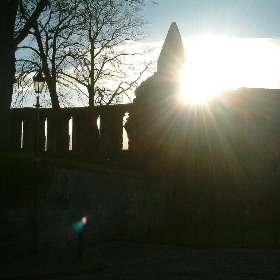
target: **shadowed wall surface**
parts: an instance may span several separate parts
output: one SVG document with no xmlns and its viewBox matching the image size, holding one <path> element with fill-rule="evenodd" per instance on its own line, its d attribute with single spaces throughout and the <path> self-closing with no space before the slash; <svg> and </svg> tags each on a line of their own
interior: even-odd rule
<svg viewBox="0 0 280 280">
<path fill-rule="evenodd" d="M 50 166 L 51 174 L 49 183 L 42 188 L 39 197 L 44 217 L 46 231 L 41 232 L 41 242 L 46 244 L 55 237 L 60 245 L 69 231 L 69 222 L 74 223 L 88 209 L 92 209 L 92 220 L 97 227 L 86 227 L 91 236 L 105 235 L 113 232 L 115 236 L 152 227 L 161 223 L 177 229 L 179 224 L 187 228 L 202 227 L 204 231 L 208 228 L 222 226 L 230 227 L 261 226 L 279 228 L 279 207 L 280 157 L 280 90 L 243 88 L 233 91 L 227 91 L 217 95 L 203 104 L 184 104 L 180 98 L 180 84 L 176 78 L 182 69 L 181 63 L 185 58 L 178 29 L 173 22 L 166 38 L 158 63 L 158 71 L 139 86 L 135 93 L 136 97 L 132 104 L 86 108 L 76 108 L 62 109 L 59 116 L 55 116 L 51 109 L 40 109 L 39 149 L 38 154 L 61 158 L 73 159 L 110 164 L 115 161 L 116 165 L 122 166 L 121 160 L 123 156 L 122 145 L 123 116 L 129 111 L 129 117 L 125 126 L 129 140 L 129 148 L 125 165 L 159 179 L 151 188 L 149 182 L 114 174 L 65 168 L 57 168 Z M 36 109 L 12 109 L 12 146 L 14 150 L 34 154 L 36 147 Z M 43 148 L 44 140 L 43 122 L 48 119 L 48 138 L 46 152 Z M 72 141 L 72 150 L 69 150 L 69 121 L 72 117 L 73 122 Z M 67 194 L 71 194 L 71 208 L 62 210 L 59 205 L 68 206 Z M 61 122 L 60 138 L 56 133 L 54 122 Z M 168 218 L 163 219 L 163 209 L 167 205 Z M 97 126 L 97 120 L 100 115 L 100 131 Z M 44 199 L 49 202 L 44 205 Z"/>
<path fill-rule="evenodd" d="M 77 248 L 79 231 L 83 230 L 83 239 L 85 246 L 103 239 L 120 238 L 125 238 L 139 234 L 148 234 L 149 230 L 158 229 L 168 222 L 170 188 L 165 184 L 127 171 L 110 168 L 86 166 L 64 162 L 59 163 L 43 160 L 39 163 L 29 160 L 7 158 L 5 164 L 1 164 L 1 180 L 3 179 L 1 191 L 1 222 L 2 228 L 0 236 L 0 250 L 8 250 L 5 252 L 30 252 L 32 241 L 32 224 L 34 201 L 34 187 L 37 187 L 38 248 L 40 251 L 73 249 Z M 87 217 L 87 224 L 83 226 L 82 217 Z"/>
</svg>

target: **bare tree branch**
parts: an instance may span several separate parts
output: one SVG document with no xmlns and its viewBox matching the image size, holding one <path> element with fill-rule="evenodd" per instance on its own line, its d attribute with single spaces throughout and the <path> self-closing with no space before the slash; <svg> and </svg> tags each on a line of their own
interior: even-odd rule
<svg viewBox="0 0 280 280">
<path fill-rule="evenodd" d="M 73 97 L 82 100 L 88 99 L 89 106 L 118 103 L 121 96 L 131 97 L 127 100 L 131 102 L 134 90 L 148 72 L 152 62 L 144 62 L 144 56 L 151 50 L 146 47 L 139 47 L 136 43 L 145 37 L 147 23 L 141 14 L 141 10 L 145 2 L 144 0 L 125 1 L 121 0 L 104 0 L 100 1 L 90 0 L 78 0 L 70 2 L 66 0 L 53 0 L 49 9 L 42 13 L 37 22 L 33 25 L 33 29 L 30 35 L 36 39 L 37 46 L 27 44 L 20 46 L 22 50 L 29 48 L 35 55 L 25 61 L 18 59 L 19 66 L 18 70 L 29 74 L 42 64 L 53 106 L 58 108 L 63 104 L 70 104 Z M 22 74 L 22 80 L 26 79 L 30 76 Z M 30 63 L 35 58 L 36 63 Z M 23 85 L 27 84 L 23 81 Z"/>
<path fill-rule="evenodd" d="M 34 23 L 38 18 L 42 12 L 45 7 L 49 4 L 49 0 L 40 0 L 32 14 L 27 20 L 25 24 L 21 30 L 14 39 L 14 46 L 18 46 L 24 39 L 28 34 L 29 31 L 32 27 Z M 20 4 L 23 2 L 19 1 Z M 12 2 L 11 0 L 10 2 Z M 22 8 L 22 5 L 21 6 Z"/>
</svg>

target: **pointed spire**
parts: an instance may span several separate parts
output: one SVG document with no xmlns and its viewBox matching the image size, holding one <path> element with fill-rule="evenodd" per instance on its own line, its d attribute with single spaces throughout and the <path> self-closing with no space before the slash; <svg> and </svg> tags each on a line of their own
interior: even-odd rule
<svg viewBox="0 0 280 280">
<path fill-rule="evenodd" d="M 180 33 L 176 23 L 172 22 L 166 37 L 160 54 L 157 63 L 157 73 L 169 79 L 177 79 L 180 75 L 182 70 L 185 66 L 185 53 Z"/>
</svg>

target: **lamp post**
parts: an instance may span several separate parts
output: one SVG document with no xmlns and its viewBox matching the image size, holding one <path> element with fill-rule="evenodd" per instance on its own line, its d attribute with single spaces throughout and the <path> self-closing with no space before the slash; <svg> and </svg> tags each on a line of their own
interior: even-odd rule
<svg viewBox="0 0 280 280">
<path fill-rule="evenodd" d="M 39 136 L 39 107 L 40 109 L 39 96 L 41 92 L 42 92 L 45 81 L 45 76 L 44 78 L 41 71 L 39 71 L 33 78 L 34 85 L 34 89 L 37 95 L 36 100 L 36 104 L 34 105 L 37 110 L 37 121 L 36 136 L 36 140 L 35 161 L 35 173 L 36 171 L 35 180 L 33 194 L 34 195 L 33 208 L 32 230 L 32 254 L 37 254 L 38 248 L 37 250 L 38 240 L 38 229 L 37 208 L 37 203 L 38 181 L 38 160 Z"/>
<path fill-rule="evenodd" d="M 36 104 L 34 105 L 37 110 L 37 124 L 36 141 L 36 146 L 35 155 L 37 158 L 38 154 L 39 136 L 39 108 L 40 110 L 39 96 L 43 89 L 45 81 L 45 77 L 43 76 L 41 71 L 39 71 L 33 78 L 34 88 L 36 95 L 37 93 L 36 100 Z"/>
</svg>

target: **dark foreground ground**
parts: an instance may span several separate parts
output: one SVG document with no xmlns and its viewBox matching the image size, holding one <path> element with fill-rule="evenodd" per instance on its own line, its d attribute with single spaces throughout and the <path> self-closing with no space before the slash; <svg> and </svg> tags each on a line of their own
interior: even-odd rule
<svg viewBox="0 0 280 280">
<path fill-rule="evenodd" d="M 83 261 L 78 261 L 76 256 L 63 256 L 57 257 L 52 260 L 51 256 L 40 256 L 35 260 L 19 260 L 17 264 L 10 261 L 5 263 L 0 266 L 2 273 L 0 278 L 11 279 L 53 279 L 68 280 L 72 279 L 89 280 L 117 279 L 115 280 L 160 279 L 162 280 L 167 279 L 280 279 L 280 249 L 246 249 L 242 248 L 238 249 L 189 248 L 177 246 L 159 245 L 125 242 L 112 242 L 104 245 L 85 251 Z"/>
</svg>

